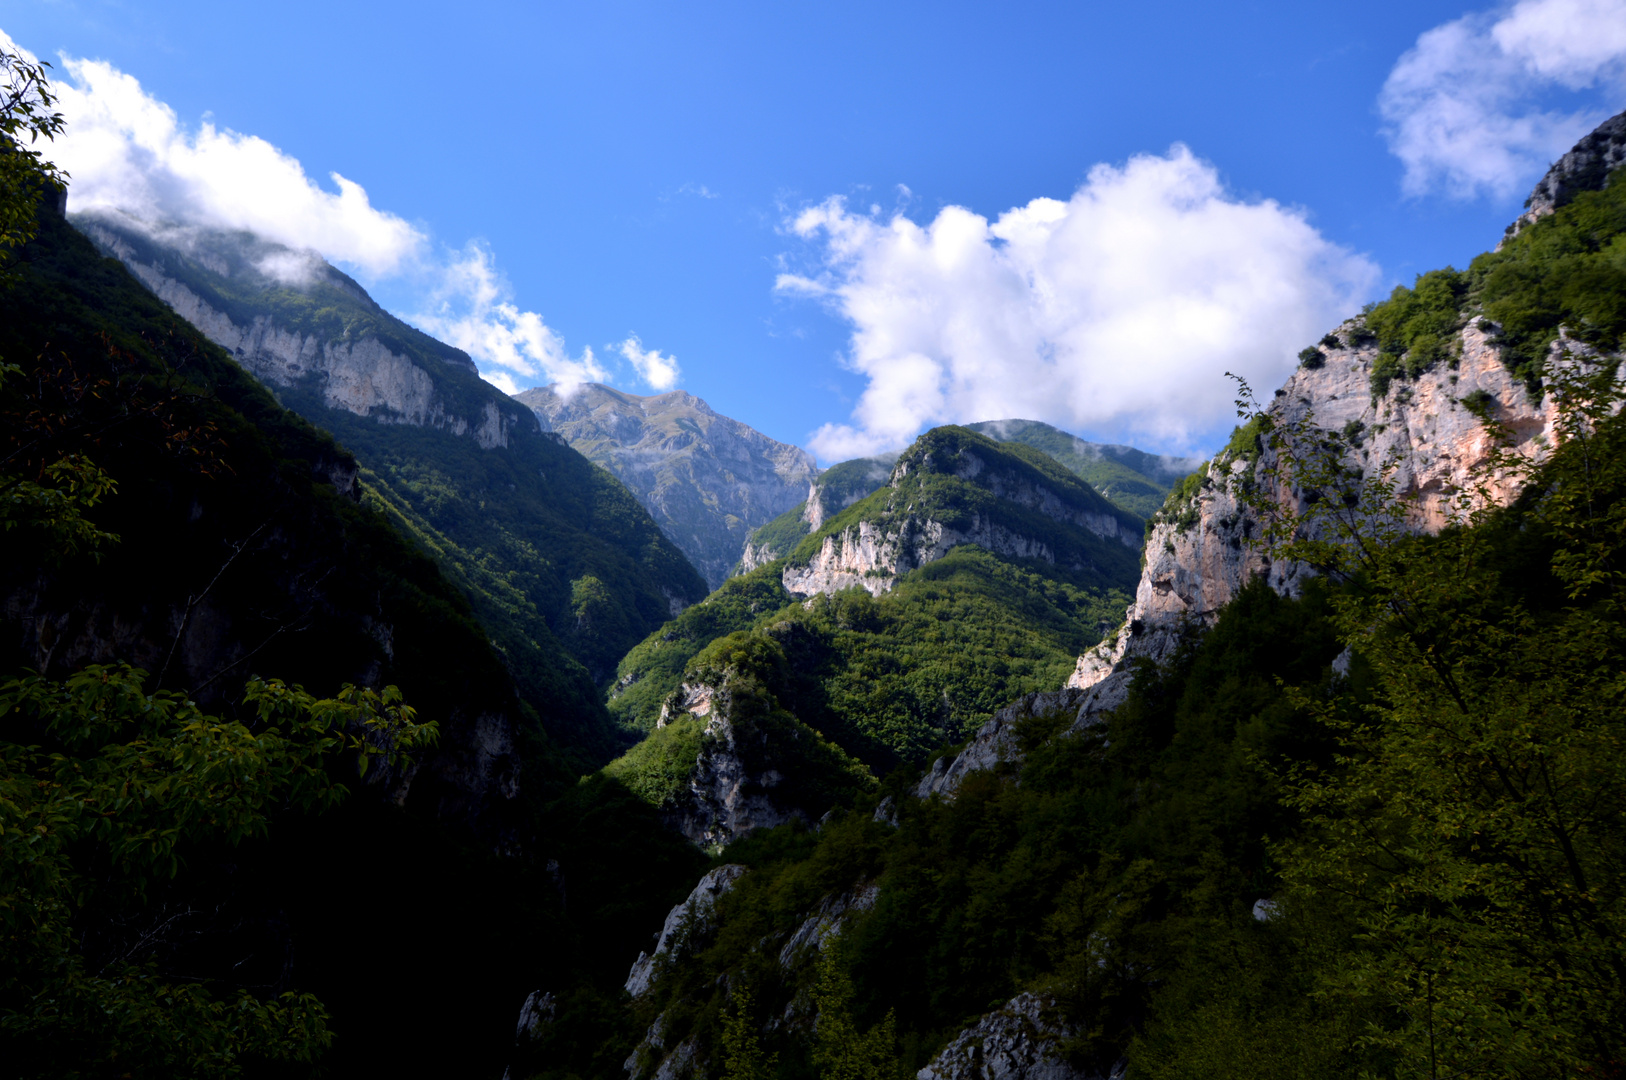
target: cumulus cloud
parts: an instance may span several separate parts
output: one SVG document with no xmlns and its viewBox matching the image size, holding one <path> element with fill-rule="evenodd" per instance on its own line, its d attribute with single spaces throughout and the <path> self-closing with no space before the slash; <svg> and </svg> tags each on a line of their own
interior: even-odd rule
<svg viewBox="0 0 1626 1080">
<path fill-rule="evenodd" d="M 658 392 L 669 390 L 676 385 L 681 373 L 675 356 L 663 355 L 657 350 L 644 348 L 637 335 L 631 335 L 616 347 L 622 356 L 633 365 L 639 376 L 647 385 Z"/>
<path fill-rule="evenodd" d="M 314 253 L 354 271 L 365 281 L 395 280 L 418 295 L 420 310 L 404 317 L 470 353 L 490 381 L 509 392 L 540 381 L 573 385 L 607 376 L 588 348 L 575 358 L 539 314 L 517 307 L 489 249 L 476 243 L 455 251 L 435 244 L 424 229 L 372 204 L 363 186 L 335 172 L 329 190 L 308 175 L 299 160 L 265 140 L 205 122 L 190 127 L 168 106 L 144 90 L 137 79 L 104 62 L 63 56 L 55 84 L 67 128 L 48 152 L 70 175 L 70 201 L 73 211 L 117 211 L 144 224 L 167 241 L 182 242 L 196 229 L 242 229 L 295 250 L 268 256 L 259 269 L 292 285 L 309 278 Z M 0 43 L 35 60 L 0 30 Z"/>
<path fill-rule="evenodd" d="M 806 209 L 789 222 L 790 231 L 812 243 L 817 265 L 810 273 L 780 275 L 777 290 L 826 302 L 853 326 L 846 363 L 869 380 L 848 424 L 825 424 L 810 445 L 825 460 L 866 455 L 902 445 L 928 425 L 1012 417 L 1038 419 L 1107 437 L 1187 450 L 1227 427 L 1233 418 L 1225 370 L 1241 373 L 1258 389 L 1274 388 L 1292 367 L 1296 352 L 1350 313 L 1378 279 L 1373 263 L 1326 240 L 1297 212 L 1270 201 L 1248 202 L 1229 195 L 1212 167 L 1178 144 L 1164 156 L 1138 156 L 1121 167 L 1098 165 L 1068 201 L 1040 198 L 1002 213 L 993 223 L 965 208 L 950 205 L 924 226 L 905 217 L 853 212 L 840 197 Z"/>
<path fill-rule="evenodd" d="M 523 311 L 509 300 L 510 291 L 498 272 L 491 251 L 480 243 L 471 243 L 441 268 L 427 309 L 410 315 L 410 320 L 429 333 L 487 363 L 504 369 L 499 378 L 489 373 L 486 378 L 505 389 L 515 385 L 514 376 L 524 377 L 530 386 L 541 380 L 571 387 L 608 378 L 589 347 L 578 357 L 570 357 L 562 338 L 535 312 Z"/>
<path fill-rule="evenodd" d="M 1390 149 L 1405 163 L 1404 190 L 1414 196 L 1437 192 L 1464 199 L 1484 195 L 1505 198 L 1519 193 L 1580 137 L 1626 102 L 1626 0 L 1523 0 L 1498 13 L 1473 13 L 1425 32 L 1395 66 L 1380 93 L 1379 104 Z"/>
</svg>

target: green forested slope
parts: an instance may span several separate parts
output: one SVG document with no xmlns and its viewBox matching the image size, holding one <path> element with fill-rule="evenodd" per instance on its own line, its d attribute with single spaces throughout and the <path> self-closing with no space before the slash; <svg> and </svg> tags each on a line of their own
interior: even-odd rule
<svg viewBox="0 0 1626 1080">
<path fill-rule="evenodd" d="M 896 828 L 870 814 L 867 803 L 814 831 L 788 827 L 746 838 L 718 856 L 753 869 L 718 903 L 718 929 L 679 954 L 636 1015 L 640 1024 L 663 1014 L 671 1037 L 698 1040 L 699 1053 L 777 1053 L 777 1076 L 817 1076 L 818 1034 L 808 1025 L 765 1022 L 817 994 L 828 1002 L 829 962 L 785 968 L 775 951 L 828 899 L 873 884 L 879 891 L 872 911 L 850 918 L 833 961 L 850 978 L 845 1004 L 857 1030 L 876 1033 L 886 1061 L 861 1075 L 902 1075 L 925 1065 L 950 1037 L 1021 990 L 1052 1000 L 1074 1035 L 1058 1048 L 1085 1075 L 1104 1075 L 1127 1056 L 1128 1076 L 1173 1079 L 1611 1075 L 1626 1057 L 1626 416 L 1617 353 L 1587 365 L 1528 366 L 1560 324 L 1581 340 L 1609 352 L 1620 348 L 1609 267 L 1624 223 L 1609 210 L 1626 184 L 1581 196 L 1476 265 L 1486 312 L 1494 302 L 1510 348 L 1508 362 L 1560 406 L 1553 455 L 1537 467 L 1509 456 L 1497 463 L 1522 470 L 1526 494 L 1514 506 L 1481 512 L 1435 536 L 1414 536 L 1398 524 L 1407 506 L 1379 481 L 1346 502 L 1316 500 L 1303 512 L 1327 528 L 1349 505 L 1362 543 L 1342 548 L 1287 541 L 1326 572 L 1293 599 L 1248 587 L 1165 665 L 1138 668 L 1125 704 L 1097 727 L 1063 737 L 1070 714 L 1025 721 L 1017 765 L 971 775 L 949 801 L 909 799 L 911 776 L 889 780 Z M 1400 290 L 1374 320 L 1394 358 L 1427 346 L 1427 334 L 1448 331 L 1469 301 L 1448 300 L 1445 331 L 1416 320 L 1433 289 Z M 1338 454 L 1335 438 L 1304 441 L 1303 454 Z M 1319 459 L 1283 462 L 1300 480 L 1317 473 Z"/>
<path fill-rule="evenodd" d="M 802 542 L 790 557 L 735 579 L 643 641 L 623 659 L 610 699 L 610 709 L 628 729 L 648 732 L 697 653 L 712 641 L 743 630 L 774 639 L 788 662 L 769 688 L 783 706 L 882 774 L 901 762 L 917 765 L 942 746 L 962 740 L 1002 705 L 1026 692 L 1061 686 L 1081 652 L 1117 623 L 1138 574 L 1137 554 L 1124 545 L 995 494 L 989 485 L 1024 482 L 1057 493 L 1072 510 L 1105 513 L 1139 536 L 1140 524 L 1044 455 L 1025 447 L 998 444 L 960 428 L 929 431 L 901 456 L 893 484 L 843 510 Z M 1057 560 L 1004 558 L 968 544 L 901 576 L 891 591 L 874 598 L 859 589 L 796 603 L 780 581 L 786 566 L 810 558 L 823 542 L 861 520 L 893 528 L 909 517 L 970 529 L 973 519 L 996 523 L 1045 544 Z M 962 451 L 980 455 L 980 473 L 961 477 Z"/>
<path fill-rule="evenodd" d="M 30 666 L 57 680 L 92 662 L 131 661 L 149 670 L 148 688 L 182 691 L 212 712 L 268 734 L 241 698 L 248 675 L 279 677 L 327 696 L 343 682 L 398 684 L 421 718 L 439 724 L 441 743 L 424 754 L 399 807 L 381 790 L 402 777 L 376 765 L 360 783 L 354 759 L 333 759 L 332 777 L 352 792 L 325 815 L 272 806 L 265 836 L 206 838 L 225 823 L 206 814 L 192 824 L 206 839 L 182 843 L 141 892 L 130 891 L 94 829 L 67 849 L 90 885 L 54 916 L 71 927 L 69 946 L 89 973 L 132 973 L 118 991 L 137 1011 L 113 1017 L 37 1009 L 43 972 L 23 966 L 34 951 L 0 947 L 0 1022 L 8 1067 L 19 1075 L 61 1075 L 60 1063 L 119 1048 L 118 1068 L 139 1075 L 226 1075 L 243 1064 L 223 1055 L 198 1068 L 161 1057 L 171 1025 L 203 1024 L 155 988 L 165 979 L 214 996 L 229 1027 L 240 990 L 270 998 L 288 989 L 315 992 L 337 1041 L 321 1067 L 341 1076 L 376 1070 L 498 1076 L 518 1003 L 539 978 L 590 995 L 614 993 L 644 931 L 692 882 L 697 854 L 662 830 L 648 806 L 611 781 L 577 785 L 578 760 L 524 704 L 461 591 L 376 511 L 353 500 L 356 461 L 329 436 L 294 414 L 61 219 L 45 214 L 39 238 L 17 252 L 18 283 L 0 292 L 0 360 L 16 366 L 0 387 L 6 529 L 0 532 L 0 685 Z M 13 478 L 52 485 L 48 468 L 66 454 L 104 469 L 115 485 L 89 512 L 94 525 L 117 536 L 96 553 L 64 549 L 56 533 L 36 531 Z M 52 786 L 52 775 L 13 774 L 13 767 L 71 749 L 55 731 L 0 711 L 0 781 Z M 0 897 L 30 886 L 26 837 L 73 827 L 69 819 L 18 819 L 22 803 L 0 803 L 7 866 Z M 133 829 L 170 794 L 152 768 L 132 770 L 122 812 Z M 557 885 L 564 874 L 581 906 L 566 912 Z M 48 1035 L 45 1043 L 12 1041 L 24 1031 Z"/>
<path fill-rule="evenodd" d="M 355 283 L 317 258 L 243 235 L 194 230 L 148 234 L 144 226 L 99 214 L 80 223 L 106 249 L 179 283 L 241 328 L 267 319 L 281 333 L 306 337 L 310 349 L 374 339 L 430 376 L 436 406 L 473 424 L 493 410 L 507 426 L 507 446 L 481 447 L 472 436 L 329 408 L 317 374 L 275 389 L 280 402 L 338 437 L 362 464 L 365 495 L 430 555 L 466 593 L 527 698 L 561 738 L 603 761 L 616 749 L 593 684 L 607 677 L 625 651 L 671 615 L 672 607 L 704 596 L 704 582 L 621 484 L 573 450 L 540 432 L 531 413 L 479 378 L 466 355 L 423 334 L 380 309 Z M 297 260 L 299 274 L 281 279 L 263 269 L 279 260 Z"/>
</svg>

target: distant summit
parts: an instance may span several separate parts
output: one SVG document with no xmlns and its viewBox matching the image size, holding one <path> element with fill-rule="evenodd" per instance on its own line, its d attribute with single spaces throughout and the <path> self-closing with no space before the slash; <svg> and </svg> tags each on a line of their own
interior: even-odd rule
<svg viewBox="0 0 1626 1080">
<path fill-rule="evenodd" d="M 1043 422 L 1021 419 L 1008 419 L 967 424 L 968 428 L 997 441 L 1020 443 L 1045 452 L 1118 506 L 1144 518 L 1156 512 L 1173 486 L 1200 466 L 1203 459 L 1151 454 L 1125 445 L 1092 443 Z"/>
<path fill-rule="evenodd" d="M 533 410 L 544 428 L 562 437 L 568 445 L 611 472 L 632 491 L 666 533 L 715 589 L 728 577 L 750 532 L 802 501 L 818 471 L 814 458 L 802 449 L 776 441 L 741 422 L 717 413 L 703 400 L 682 390 L 642 397 L 598 384 L 585 384 L 567 395 L 552 386 L 527 390 L 516 398 Z"/>
</svg>

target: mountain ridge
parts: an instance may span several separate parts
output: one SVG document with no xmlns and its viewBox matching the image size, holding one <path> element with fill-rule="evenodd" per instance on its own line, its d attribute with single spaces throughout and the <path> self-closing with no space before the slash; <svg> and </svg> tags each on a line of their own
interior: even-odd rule
<svg viewBox="0 0 1626 1080">
<path fill-rule="evenodd" d="M 701 399 L 681 389 L 643 397 L 591 382 L 564 393 L 552 387 L 532 388 L 515 397 L 533 410 L 543 427 L 617 476 L 628 487 L 715 589 L 729 576 L 751 531 L 791 508 L 819 474 L 814 458 L 800 448 L 777 442 L 740 421 L 719 414 Z"/>
</svg>

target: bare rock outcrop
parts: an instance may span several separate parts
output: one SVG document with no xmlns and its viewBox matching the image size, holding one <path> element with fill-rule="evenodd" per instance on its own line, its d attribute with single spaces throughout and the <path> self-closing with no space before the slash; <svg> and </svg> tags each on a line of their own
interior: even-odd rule
<svg viewBox="0 0 1626 1080">
<path fill-rule="evenodd" d="M 76 225 L 104 250 L 118 257 L 157 297 L 216 344 L 226 349 L 244 368 L 268 386 L 285 388 L 314 383 L 324 405 L 383 423 L 432 428 L 471 438 L 484 449 L 508 446 L 519 413 L 507 415 L 492 401 L 485 402 L 477 415 L 464 415 L 449 406 L 432 375 L 412 359 L 394 352 L 376 337 L 336 338 L 291 330 L 264 313 L 242 322 L 211 305 L 158 261 L 146 261 L 121 230 L 95 216 L 77 220 Z M 206 250 L 192 250 L 188 255 L 207 269 L 225 276 L 231 268 Z M 448 352 L 446 362 L 475 371 L 468 358 Z"/>
<path fill-rule="evenodd" d="M 1550 395 L 1537 402 L 1501 361 L 1494 324 L 1474 318 L 1459 333 L 1457 366 L 1439 365 L 1410 381 L 1394 380 L 1380 398 L 1372 393 L 1371 374 L 1378 350 L 1357 319 L 1343 323 L 1333 335 L 1340 344 L 1324 346 L 1321 365 L 1297 370 L 1277 393 L 1269 411 L 1281 431 L 1309 424 L 1342 442 L 1344 461 L 1368 481 L 1385 469 L 1396 495 L 1411 500 L 1411 525 L 1432 533 L 1452 520 L 1465 493 L 1481 488 L 1493 501 L 1504 503 L 1518 493 L 1511 477 L 1482 475 L 1496 444 L 1482 414 L 1493 413 L 1522 455 L 1537 455 L 1553 443 L 1556 408 Z M 1264 576 L 1277 591 L 1294 596 L 1309 570 L 1296 563 L 1275 561 L 1257 544 L 1264 522 L 1238 493 L 1245 482 L 1268 484 L 1277 459 L 1268 445 L 1244 454 L 1222 454 L 1211 462 L 1187 503 L 1160 513 L 1148 539 L 1144 569 L 1134 600 L 1118 633 L 1081 656 L 1067 686 L 1096 691 L 1095 710 L 1111 709 L 1127 692 L 1130 659 L 1163 660 L 1171 654 L 1184 633 L 1212 625 L 1220 610 L 1255 576 Z M 1281 491 L 1275 496 L 1295 511 L 1306 507 L 1304 491 Z M 1561 337 L 1553 353 L 1591 354 L 1587 346 Z"/>
<path fill-rule="evenodd" d="M 1022 752 L 1018 740 L 1018 728 L 1023 722 L 1044 717 L 1066 717 L 1069 722 L 1068 730 L 1075 730 L 1092 723 L 1101 710 L 1095 708 L 1096 691 L 1066 688 L 1062 690 L 1031 693 L 1001 709 L 983 725 L 960 753 L 951 758 L 943 757 L 936 760 L 917 786 L 916 795 L 923 799 L 935 794 L 951 797 L 965 777 L 972 772 L 994 768 L 1002 761 L 1015 762 L 1021 760 Z"/>
<path fill-rule="evenodd" d="M 656 971 L 657 961 L 681 944 L 688 948 L 697 945 L 709 930 L 711 912 L 718 898 L 726 894 L 747 870 L 744 865 L 726 864 L 710 871 L 702 877 L 685 901 L 673 907 L 665 920 L 653 953 L 642 952 L 632 966 L 623 988 L 635 998 L 647 993 Z"/>
<path fill-rule="evenodd" d="M 1031 992 L 1018 995 L 1002 1008 L 988 1014 L 956 1036 L 929 1064 L 916 1073 L 917 1080 L 1120 1080 L 1126 1067 L 1121 1061 L 1105 1072 L 1078 1068 L 1062 1055 L 1061 1045 L 1076 1033 L 1057 1016 L 1054 1001 Z"/>
<path fill-rule="evenodd" d="M 1068 476 L 1046 480 L 1033 470 L 1002 458 L 996 443 L 961 429 L 938 429 L 961 433 L 934 439 L 935 432 L 922 437 L 894 466 L 889 480 L 890 500 L 875 520 L 860 520 L 825 538 L 808 562 L 785 567 L 781 582 L 792 595 L 806 597 L 858 587 L 878 596 L 892 589 L 900 575 L 944 557 L 953 548 L 972 543 L 1003 557 L 1037 559 L 1083 567 L 1077 546 L 1069 553 L 1055 550 L 1054 537 L 1037 535 L 1010 521 L 1046 520 L 1066 530 L 1069 538 L 1082 534 L 1138 551 L 1142 540 L 1137 518 L 1110 505 L 1085 484 Z M 992 495 L 997 502 L 1026 513 L 1026 518 L 952 506 L 934 506 L 915 479 L 932 472 L 951 476 Z"/>
<path fill-rule="evenodd" d="M 1610 171 L 1626 163 L 1626 111 L 1606 121 L 1582 139 L 1555 163 L 1533 189 L 1524 213 L 1511 224 L 1498 247 L 1536 221 L 1566 205 L 1579 191 L 1601 189 Z"/>
</svg>

